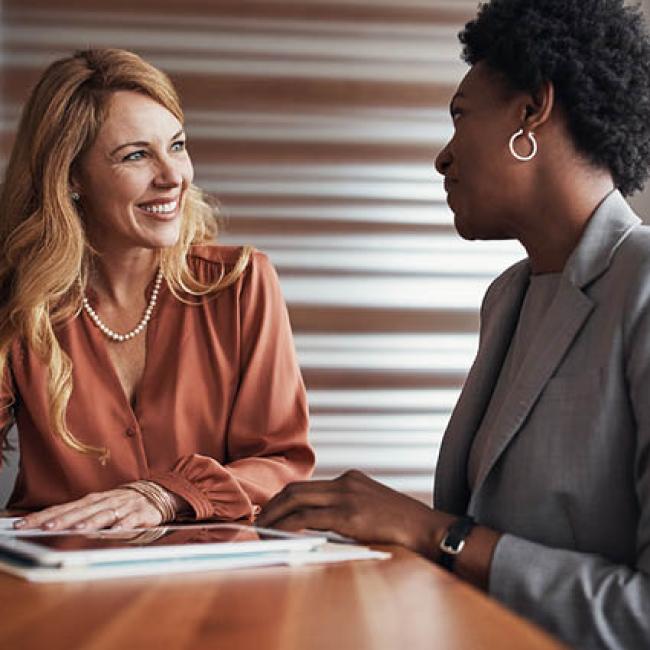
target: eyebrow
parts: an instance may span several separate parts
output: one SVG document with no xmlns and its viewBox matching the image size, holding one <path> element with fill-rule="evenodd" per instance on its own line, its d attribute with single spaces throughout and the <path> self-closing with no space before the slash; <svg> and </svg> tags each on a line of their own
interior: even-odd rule
<svg viewBox="0 0 650 650">
<path fill-rule="evenodd" d="M 151 143 L 144 141 L 134 141 L 132 142 L 128 142 L 120 145 L 113 150 L 110 154 L 112 156 L 122 149 L 126 147 L 133 146 L 147 146 Z M 182 128 L 169 139 L 172 141 L 174 140 L 184 133 L 184 129 Z"/>
</svg>

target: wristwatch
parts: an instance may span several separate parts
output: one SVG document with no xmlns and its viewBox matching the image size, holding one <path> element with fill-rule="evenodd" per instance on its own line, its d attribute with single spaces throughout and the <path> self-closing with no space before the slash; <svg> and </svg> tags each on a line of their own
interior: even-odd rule
<svg viewBox="0 0 650 650">
<path fill-rule="evenodd" d="M 470 516 L 463 516 L 456 520 L 448 529 L 445 535 L 439 545 L 439 548 L 442 552 L 438 563 L 446 569 L 453 572 L 454 563 L 456 557 L 464 548 L 466 539 L 474 526 L 474 519 Z"/>
</svg>

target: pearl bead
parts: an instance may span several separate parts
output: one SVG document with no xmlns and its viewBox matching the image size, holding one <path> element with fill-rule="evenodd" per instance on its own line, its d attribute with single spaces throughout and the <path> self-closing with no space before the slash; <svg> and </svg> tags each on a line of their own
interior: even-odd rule
<svg viewBox="0 0 650 650">
<path fill-rule="evenodd" d="M 135 328 L 128 332 L 121 334 L 115 332 L 106 325 L 101 319 L 97 313 L 91 306 L 86 296 L 82 294 L 82 306 L 91 319 L 104 335 L 116 342 L 122 342 L 130 339 L 141 333 L 151 318 L 152 313 L 157 301 L 159 291 L 163 278 L 162 269 L 159 268 L 156 277 L 150 300 L 140 321 Z"/>
</svg>

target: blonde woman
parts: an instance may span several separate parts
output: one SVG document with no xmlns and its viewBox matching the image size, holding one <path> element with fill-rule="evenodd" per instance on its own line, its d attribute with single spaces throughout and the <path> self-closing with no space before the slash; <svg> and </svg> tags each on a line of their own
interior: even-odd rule
<svg viewBox="0 0 650 650">
<path fill-rule="evenodd" d="M 0 374 L 3 378 L 0 407 L 0 432 L 17 422 L 22 466 L 8 507 L 30 511 L 17 525 L 23 528 L 87 530 L 154 525 L 178 518 L 249 518 L 288 481 L 309 477 L 314 457 L 307 440 L 308 417 L 305 391 L 295 357 L 288 318 L 275 273 L 265 256 L 255 251 L 214 245 L 216 227 L 213 212 L 195 186 L 178 98 L 167 76 L 131 52 L 110 49 L 84 51 L 53 63 L 44 73 L 24 109 L 0 198 Z"/>
</svg>

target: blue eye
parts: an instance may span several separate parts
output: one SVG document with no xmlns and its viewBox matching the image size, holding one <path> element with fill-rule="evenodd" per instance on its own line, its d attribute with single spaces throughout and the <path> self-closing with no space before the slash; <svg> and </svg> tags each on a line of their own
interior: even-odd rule
<svg viewBox="0 0 650 650">
<path fill-rule="evenodd" d="M 185 150 L 185 146 L 186 144 L 185 140 L 178 140 L 173 143 L 171 149 L 172 147 L 172 151 L 181 151 Z"/>
<path fill-rule="evenodd" d="M 123 161 L 135 161 L 140 160 L 145 156 L 145 152 L 143 150 L 139 150 L 131 153 L 127 155 L 123 158 Z"/>
</svg>

